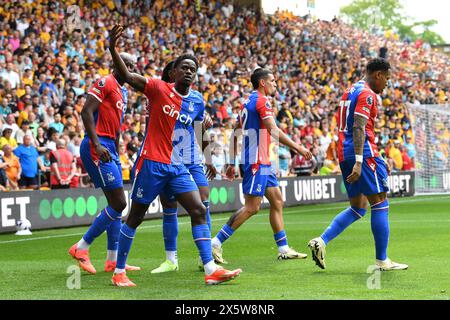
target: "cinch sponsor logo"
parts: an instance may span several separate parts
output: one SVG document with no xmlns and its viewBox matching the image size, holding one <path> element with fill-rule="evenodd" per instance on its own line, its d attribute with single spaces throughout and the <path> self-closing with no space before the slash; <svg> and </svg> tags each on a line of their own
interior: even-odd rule
<svg viewBox="0 0 450 320">
<path fill-rule="evenodd" d="M 193 119 L 188 115 L 182 114 L 177 110 L 176 111 L 174 106 L 164 105 L 163 108 L 163 112 L 173 118 L 176 118 L 176 120 L 182 123 L 187 125 L 191 125 L 193 123 Z"/>
</svg>

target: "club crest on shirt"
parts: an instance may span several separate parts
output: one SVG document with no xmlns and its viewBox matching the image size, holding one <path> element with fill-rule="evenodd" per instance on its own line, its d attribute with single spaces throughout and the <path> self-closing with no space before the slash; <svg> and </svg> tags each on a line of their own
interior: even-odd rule
<svg viewBox="0 0 450 320">
<path fill-rule="evenodd" d="M 174 93 L 170 93 L 169 97 L 170 95 L 170 98 L 172 98 L 174 97 Z"/>
<path fill-rule="evenodd" d="M 105 78 L 103 78 L 99 81 L 98 86 L 100 87 L 104 87 L 106 83 L 106 82 Z"/>
<path fill-rule="evenodd" d="M 193 112 L 194 110 L 194 104 L 195 103 L 191 102 L 189 104 L 188 110 L 189 112 Z"/>
<path fill-rule="evenodd" d="M 265 105 L 266 109 L 271 110 L 272 110 L 272 107 L 269 101 L 266 101 Z"/>
<path fill-rule="evenodd" d="M 370 94 L 368 97 L 367 95 L 366 102 L 369 106 L 371 106 L 373 105 L 373 98 Z"/>
</svg>

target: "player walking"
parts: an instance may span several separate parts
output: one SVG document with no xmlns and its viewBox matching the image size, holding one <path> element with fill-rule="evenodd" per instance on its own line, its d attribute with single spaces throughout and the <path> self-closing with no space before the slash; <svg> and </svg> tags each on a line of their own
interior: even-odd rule
<svg viewBox="0 0 450 320">
<path fill-rule="evenodd" d="M 182 162 L 177 146 L 178 142 L 176 137 L 185 135 L 184 131 L 196 121 L 203 121 L 204 103 L 202 95 L 198 92 L 190 89 L 195 77 L 198 67 L 197 59 L 190 55 L 183 55 L 177 58 L 174 64 L 174 84 L 170 84 L 158 79 L 146 78 L 134 73 L 130 73 L 116 50 L 116 43 L 123 32 L 123 26 L 116 26 L 111 30 L 110 50 L 114 63 L 121 77 L 135 89 L 145 94 L 149 101 L 149 121 L 143 147 L 137 160 L 131 197 L 132 201 L 131 209 L 126 222 L 122 226 L 119 239 L 118 260 L 112 282 L 115 286 L 136 286 L 128 278 L 125 271 L 125 265 L 137 228 L 141 223 L 151 202 L 162 192 L 169 192 L 175 195 L 176 199 L 186 210 L 191 217 L 192 233 L 204 265 L 206 284 L 216 284 L 234 279 L 241 273 L 241 269 L 230 271 L 215 265 L 211 250 L 211 236 L 206 220 L 206 208 L 202 203 L 198 189 L 191 176 Z M 152 134 L 147 134 L 151 127 Z"/>
<path fill-rule="evenodd" d="M 243 129 L 243 148 L 241 158 L 244 164 L 243 191 L 245 199 L 244 207 L 233 214 L 212 241 L 214 259 L 219 262 L 226 263 L 222 256 L 222 245 L 242 224 L 259 211 L 263 196 L 266 196 L 270 204 L 270 222 L 278 249 L 278 259 L 303 259 L 308 256 L 289 247 L 283 221 L 283 200 L 276 175 L 271 166 L 269 151 L 270 139 L 271 135 L 281 143 L 287 146 L 295 152 L 303 155 L 306 159 L 311 159 L 312 155 L 310 151 L 294 142 L 278 128 L 273 117 L 273 111 L 267 96 L 273 96 L 276 92 L 276 82 L 272 71 L 260 68 L 251 75 L 251 82 L 254 89 L 248 100 L 242 105 L 238 123 L 235 129 Z M 236 132 L 234 132 L 230 142 L 231 158 L 226 172 L 228 179 L 233 180 L 235 175 L 235 163 L 237 139 Z"/>
<path fill-rule="evenodd" d="M 122 173 L 121 166 L 117 150 L 120 137 L 120 129 L 127 104 L 128 91 L 124 85 L 124 81 L 118 73 L 115 67 L 112 74 L 97 80 L 88 93 L 88 97 L 81 113 L 83 123 L 87 134 L 82 142 L 80 149 L 81 158 L 84 166 L 96 188 L 102 188 L 109 205 L 102 210 L 81 240 L 70 248 L 69 254 L 78 261 L 81 268 L 90 273 L 95 274 L 96 270 L 89 259 L 89 248 L 93 241 L 106 230 L 108 243 L 107 260 L 104 267 L 105 272 L 112 272 L 116 266 L 119 233 L 121 226 L 122 211 L 126 208 L 126 200 L 123 188 Z M 126 53 L 121 54 L 129 68 L 133 69 L 135 64 L 132 56 Z M 126 266 L 126 270 L 140 270 L 140 267 Z"/>
<path fill-rule="evenodd" d="M 389 236 L 389 223 L 388 219 L 389 203 L 387 198 L 388 186 L 388 170 L 385 162 L 379 154 L 375 140 L 374 128 L 379 106 L 381 107 L 377 94 L 382 93 L 390 76 L 390 65 L 385 59 L 377 58 L 370 61 L 366 68 L 366 78 L 356 83 L 344 93 L 341 100 L 338 113 L 339 138 L 338 147 L 338 154 L 344 182 L 351 205 L 334 218 L 330 225 L 321 236 L 310 240 L 308 244 L 312 252 L 312 258 L 320 268 L 325 269 L 325 248 L 328 243 L 342 232 L 350 225 L 364 216 L 367 210 L 367 200 L 371 206 L 371 227 L 375 242 L 376 256 L 376 266 L 381 270 L 402 270 L 407 269 L 409 265 L 393 262 L 387 256 L 387 251 Z"/>
</svg>

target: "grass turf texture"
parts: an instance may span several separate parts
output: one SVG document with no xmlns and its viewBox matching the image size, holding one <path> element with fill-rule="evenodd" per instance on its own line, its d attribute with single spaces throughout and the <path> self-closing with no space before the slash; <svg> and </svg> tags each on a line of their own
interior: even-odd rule
<svg viewBox="0 0 450 320">
<path fill-rule="evenodd" d="M 76 262 L 66 253 L 71 245 L 80 239 L 88 227 L 82 227 L 34 232 L 32 236 L 20 237 L 10 234 L 0 236 L 0 286 L 3 299 L 216 299 L 294 299 L 450 299 L 450 285 L 448 281 L 450 257 L 450 196 L 430 196 L 398 199 L 391 199 L 390 218 L 391 233 L 388 254 L 393 260 L 409 264 L 408 271 L 381 272 L 380 289 L 368 289 L 367 280 L 374 274 L 367 273 L 368 266 L 374 264 L 374 243 L 370 227 L 370 211 L 362 221 L 354 224 L 327 246 L 327 270 L 320 270 L 311 259 L 311 254 L 306 245 L 308 240 L 321 234 L 336 214 L 346 207 L 347 203 L 333 203 L 322 205 L 311 205 L 285 209 L 285 224 L 290 246 L 308 254 L 307 260 L 276 261 L 277 252 L 268 218 L 268 210 L 263 210 L 244 224 L 224 246 L 224 258 L 230 262 L 229 268 L 242 268 L 243 272 L 237 280 L 217 286 L 205 286 L 203 272 L 198 271 L 197 264 L 198 253 L 192 239 L 190 220 L 186 217 L 179 217 L 179 271 L 153 275 L 149 273 L 165 259 L 161 220 L 144 221 L 138 231 L 127 263 L 143 267 L 143 271 L 129 272 L 130 279 L 137 284 L 137 288 L 118 288 L 111 285 L 111 273 L 102 272 L 106 254 L 106 234 L 99 237 L 91 247 L 91 259 L 97 270 L 96 276 L 81 272 L 81 289 L 69 290 L 66 286 L 67 279 L 71 276 L 66 270 Z M 228 219 L 230 214 L 213 214 L 213 236 Z"/>
</svg>

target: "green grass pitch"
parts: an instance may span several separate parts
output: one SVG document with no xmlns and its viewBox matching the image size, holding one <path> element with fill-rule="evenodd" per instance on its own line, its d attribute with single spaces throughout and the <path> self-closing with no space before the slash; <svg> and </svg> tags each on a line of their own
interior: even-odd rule
<svg viewBox="0 0 450 320">
<path fill-rule="evenodd" d="M 429 196 L 397 199 L 391 199 L 390 220 L 391 231 L 388 255 L 395 261 L 409 264 L 409 270 L 378 273 L 367 273 L 368 267 L 374 264 L 374 243 L 370 227 L 370 211 L 362 221 L 354 224 L 327 246 L 327 270 L 320 270 L 313 262 L 306 244 L 312 238 L 320 235 L 336 214 L 346 207 L 347 203 L 333 203 L 322 205 L 311 205 L 285 209 L 285 223 L 289 244 L 299 251 L 308 253 L 308 260 L 278 261 L 267 210 L 263 210 L 242 226 L 224 246 L 224 256 L 230 263 L 229 268 L 241 267 L 244 271 L 237 280 L 217 286 L 205 286 L 203 273 L 197 270 L 197 251 L 192 239 L 189 219 L 183 216 L 179 220 L 179 271 L 155 275 L 150 274 L 151 269 L 157 267 L 165 257 L 162 236 L 161 220 L 145 221 L 138 231 L 127 262 L 143 267 L 142 271 L 129 273 L 130 278 L 137 284 L 137 288 L 118 288 L 111 285 L 111 274 L 103 272 L 103 266 L 106 255 L 106 234 L 97 239 L 90 250 L 92 262 L 97 269 L 97 275 L 81 274 L 81 289 L 68 289 L 66 284 L 69 277 L 74 275 L 66 271 L 76 263 L 67 253 L 70 246 L 81 238 L 87 227 L 82 227 L 34 232 L 32 236 L 20 237 L 10 234 L 0 236 L 0 286 L 3 299 L 191 299 L 252 299 L 256 300 L 275 299 L 449 299 L 450 295 L 449 273 L 450 269 L 450 196 Z M 212 215 L 214 235 L 227 220 L 230 213 Z M 379 289 L 368 289 L 368 282 L 375 286 Z"/>
</svg>

